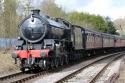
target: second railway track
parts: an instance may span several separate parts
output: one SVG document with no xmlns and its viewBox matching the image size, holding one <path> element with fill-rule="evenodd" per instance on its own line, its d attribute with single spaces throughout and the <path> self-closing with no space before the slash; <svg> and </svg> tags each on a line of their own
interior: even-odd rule
<svg viewBox="0 0 125 83">
<path fill-rule="evenodd" d="M 86 66 L 81 67 L 81 68 L 74 72 L 73 72 L 62 78 L 55 82 L 58 83 L 64 83 L 62 82 L 69 83 L 73 82 L 78 83 L 95 83 L 96 81 L 100 76 L 103 71 L 105 71 L 106 68 L 115 60 L 123 56 L 125 54 L 119 54 L 116 56 L 110 56 L 105 58 L 101 60 L 101 59 L 93 63 Z"/>
</svg>

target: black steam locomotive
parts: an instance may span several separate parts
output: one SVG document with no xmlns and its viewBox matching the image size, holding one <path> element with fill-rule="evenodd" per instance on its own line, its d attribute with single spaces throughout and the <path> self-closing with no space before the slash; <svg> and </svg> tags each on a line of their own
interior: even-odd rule
<svg viewBox="0 0 125 83">
<path fill-rule="evenodd" d="M 33 13 L 27 17 L 20 23 L 19 27 L 20 37 L 18 37 L 18 38 L 15 51 L 13 52 L 12 56 L 15 60 L 15 64 L 19 58 L 20 62 L 21 70 L 24 71 L 26 70 L 24 69 L 34 69 L 36 68 L 45 69 L 57 67 L 60 65 L 67 64 L 71 61 L 80 59 L 80 58 L 84 57 L 86 52 L 90 55 L 91 53 L 94 54 L 99 50 L 101 50 L 105 52 L 109 50 L 110 49 L 114 49 L 119 48 L 121 49 L 125 47 L 125 39 L 121 37 L 117 36 L 114 36 L 109 34 L 101 33 L 86 29 L 82 27 L 75 25 L 74 25 L 63 19 L 59 18 L 52 18 L 46 15 L 40 14 L 40 10 L 32 10 Z"/>
</svg>

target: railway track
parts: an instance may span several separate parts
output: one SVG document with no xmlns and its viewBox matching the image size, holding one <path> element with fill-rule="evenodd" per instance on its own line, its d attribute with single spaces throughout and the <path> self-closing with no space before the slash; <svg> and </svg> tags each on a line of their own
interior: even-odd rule
<svg viewBox="0 0 125 83">
<path fill-rule="evenodd" d="M 38 73 L 24 73 L 20 72 L 13 74 L 1 77 L 0 78 L 0 83 L 20 83 L 25 82 L 38 77 L 48 77 L 49 75 L 53 75 L 57 72 L 64 71 L 62 70 L 68 67 L 71 67 L 69 66 L 63 66 L 65 67 L 60 67 L 60 69 L 56 69 L 52 70 L 42 71 Z M 89 63 L 84 66 L 81 70 L 90 65 L 91 64 L 92 64 L 107 57 L 114 55 L 122 54 L 124 52 L 117 52 L 119 53 L 110 54 L 104 57 Z M 55 81 L 53 81 L 59 83 L 64 81 L 72 75 L 75 75 L 78 71 L 76 72 L 74 72 L 74 74 L 67 75 L 67 76 L 59 80 L 58 79 Z M 79 71 L 80 72 L 80 69 Z"/>
<path fill-rule="evenodd" d="M 30 80 L 39 76 L 45 75 L 50 71 L 42 71 L 38 73 L 26 73 L 20 72 L 9 75 L 8 76 L 0 77 L 0 83 L 20 83 Z"/>
<path fill-rule="evenodd" d="M 71 82 L 69 83 L 74 82 L 78 83 L 76 82 L 81 83 L 92 83 L 96 82 L 96 81 L 103 72 L 103 70 L 104 72 L 106 68 L 115 60 L 124 55 L 121 53 L 119 54 L 116 55 L 118 56 L 112 56 L 114 55 L 105 58 L 103 59 L 98 60 L 93 63 L 86 66 L 81 67 L 81 68 L 76 71 L 71 73 L 64 77 L 56 81 L 56 83 L 61 83 L 65 82 L 66 83 Z"/>
<path fill-rule="evenodd" d="M 0 83 L 22 83 L 32 79 L 36 78 L 40 76 L 49 76 L 47 75 L 54 73 L 52 72 L 58 71 L 64 68 L 71 66 L 72 65 L 67 65 L 65 66 L 66 65 L 58 67 L 61 69 L 51 69 L 44 71 L 37 71 L 37 73 L 33 72 L 26 71 L 25 73 L 21 72 L 19 72 L 12 74 L 0 77 Z"/>
</svg>

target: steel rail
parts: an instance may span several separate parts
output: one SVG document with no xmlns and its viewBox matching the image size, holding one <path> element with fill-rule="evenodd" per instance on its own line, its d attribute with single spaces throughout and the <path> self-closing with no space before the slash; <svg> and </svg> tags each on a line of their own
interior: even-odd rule
<svg viewBox="0 0 125 83">
<path fill-rule="evenodd" d="M 125 52 L 120 52 L 118 53 L 110 54 L 110 56 L 105 57 L 95 61 L 92 63 L 87 64 L 87 65 L 82 67 L 76 71 L 73 72 L 62 78 L 55 82 L 56 83 L 62 83 L 68 80 L 69 79 L 73 78 L 74 76 L 82 71 L 86 68 L 96 63 L 97 62 L 98 62 L 107 58 L 111 57 L 115 55 L 120 55 L 118 56 L 111 61 L 109 61 L 111 62 L 107 64 L 102 70 L 106 68 L 109 64 L 117 58 L 123 55 L 124 53 L 125 55 Z M 98 79 L 97 78 L 100 74 L 102 71 L 101 71 L 89 82 L 92 83 L 96 80 L 94 79 Z"/>
</svg>

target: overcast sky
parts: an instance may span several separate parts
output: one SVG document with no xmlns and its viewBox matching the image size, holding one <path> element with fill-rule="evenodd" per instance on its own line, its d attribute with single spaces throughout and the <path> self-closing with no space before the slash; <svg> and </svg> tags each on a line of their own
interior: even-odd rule
<svg viewBox="0 0 125 83">
<path fill-rule="evenodd" d="M 68 12 L 71 11 L 86 12 L 88 12 L 92 14 L 98 14 L 104 16 L 108 16 L 113 19 L 122 18 L 125 16 L 125 0 L 56 0 L 56 4 L 58 4 L 58 5 L 63 7 L 64 10 Z"/>
<path fill-rule="evenodd" d="M 87 12 L 91 14 L 94 14 L 99 15 L 97 14 L 104 16 L 108 16 L 112 19 L 114 20 L 115 19 L 120 18 L 124 18 L 125 14 L 125 0 L 55 0 L 55 3 L 59 6 L 60 6 L 67 12 L 75 11 L 82 12 Z M 32 5 L 37 7 L 37 8 L 42 4 L 40 3 L 44 0 L 32 0 Z M 22 1 L 24 0 L 19 0 Z"/>
</svg>

